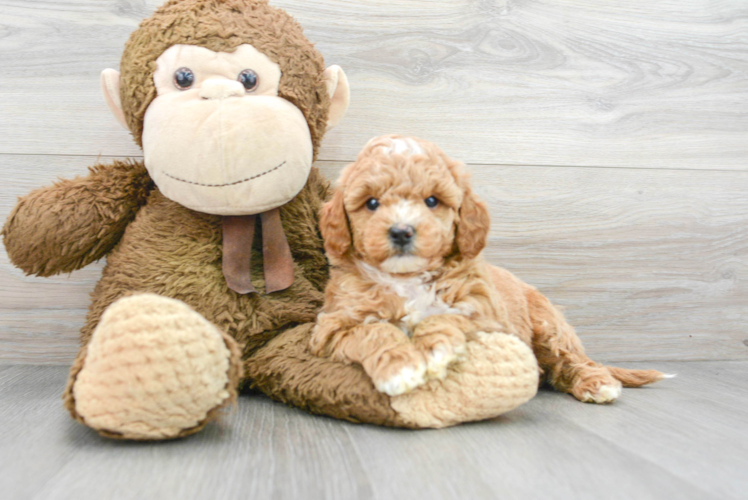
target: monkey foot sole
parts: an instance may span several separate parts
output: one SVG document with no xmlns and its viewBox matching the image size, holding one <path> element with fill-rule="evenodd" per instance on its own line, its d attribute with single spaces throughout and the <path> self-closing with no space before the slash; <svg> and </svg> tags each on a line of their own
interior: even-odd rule
<svg viewBox="0 0 748 500">
<path fill-rule="evenodd" d="M 503 333 L 480 333 L 477 340 L 468 342 L 462 360 L 451 366 L 444 380 L 432 380 L 412 392 L 391 398 L 391 406 L 409 426 L 439 428 L 466 422 L 492 418 L 519 406 L 535 396 L 538 388 L 539 372 L 536 359 L 531 349 L 515 336 Z"/>
<path fill-rule="evenodd" d="M 237 347 L 202 316 L 180 301 L 151 294 L 142 294 L 121 299 L 111 305 L 103 315 L 87 347 L 83 364 L 72 385 L 75 417 L 104 435 L 129 439 L 168 439 L 188 434 L 202 427 L 220 407 L 235 397 L 236 373 L 231 364 Z"/>
</svg>

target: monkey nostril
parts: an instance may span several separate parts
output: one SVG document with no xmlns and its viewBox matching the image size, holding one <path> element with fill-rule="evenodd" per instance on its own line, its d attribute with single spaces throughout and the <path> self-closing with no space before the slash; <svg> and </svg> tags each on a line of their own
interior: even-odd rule
<svg viewBox="0 0 748 500">
<path fill-rule="evenodd" d="M 389 234 L 390 240 L 396 245 L 402 247 L 408 244 L 412 240 L 415 233 L 415 228 L 410 225 L 404 225 L 400 224 L 389 228 Z"/>
</svg>

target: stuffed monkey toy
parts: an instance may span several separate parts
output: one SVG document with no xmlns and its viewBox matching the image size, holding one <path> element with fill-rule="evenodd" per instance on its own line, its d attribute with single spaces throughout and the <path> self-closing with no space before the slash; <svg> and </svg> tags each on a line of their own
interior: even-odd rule
<svg viewBox="0 0 748 500">
<path fill-rule="evenodd" d="M 515 336 L 503 333 L 469 343 L 464 360 L 450 368 L 447 378 L 394 398 L 378 392 L 360 367 L 313 356 L 308 344 L 329 273 L 318 225 L 318 211 L 329 195 L 329 185 L 312 165 L 324 133 L 344 117 L 350 94 L 345 74 L 338 66 L 324 67 L 323 58 L 303 34 L 300 26 L 284 11 L 269 6 L 265 0 L 170 0 L 140 25 L 127 42 L 119 69 L 102 72 L 102 90 L 113 114 L 143 149 L 144 159 L 96 164 L 87 175 L 36 190 L 19 200 L 1 231 L 10 260 L 30 275 L 45 276 L 71 272 L 106 256 L 107 263 L 97 284 L 64 395 L 64 404 L 75 419 L 107 437 L 144 440 L 175 438 L 198 432 L 245 388 L 258 389 L 273 398 L 315 412 L 353 421 L 404 427 L 437 427 L 493 417 L 528 401 L 538 390 L 538 367 L 532 350 Z"/>
</svg>

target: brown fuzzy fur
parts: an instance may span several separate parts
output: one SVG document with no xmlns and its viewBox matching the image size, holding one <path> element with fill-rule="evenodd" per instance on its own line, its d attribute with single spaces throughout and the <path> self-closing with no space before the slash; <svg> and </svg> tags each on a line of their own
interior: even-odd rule
<svg viewBox="0 0 748 500">
<path fill-rule="evenodd" d="M 359 366 L 343 364 L 329 359 L 317 357 L 310 353 L 309 344 L 313 323 L 308 323 L 296 327 L 270 341 L 246 362 L 246 369 L 254 387 L 278 400 L 304 409 L 308 411 L 354 422 L 364 422 L 392 426 L 408 426 L 390 406 L 389 397 L 377 391 Z"/>
<path fill-rule="evenodd" d="M 124 115 L 136 142 L 140 146 L 145 112 L 157 94 L 152 76 L 156 68 L 156 60 L 166 49 L 176 44 L 196 45 L 215 51 L 231 52 L 243 43 L 251 44 L 279 66 L 282 72 L 278 95 L 288 100 L 301 110 L 308 122 L 316 158 L 318 147 L 326 128 L 329 100 L 326 86 L 321 76 L 325 68 L 322 56 L 304 35 L 301 26 L 283 10 L 269 6 L 265 0 L 170 0 L 156 11 L 151 17 L 143 21 L 127 42 L 121 61 L 121 99 Z"/>
<path fill-rule="evenodd" d="M 325 303 L 312 339 L 313 350 L 316 354 L 347 362 L 358 362 L 377 384 L 385 382 L 405 368 L 415 369 L 428 361 L 435 348 L 454 356 L 464 345 L 466 338 L 480 331 L 510 331 L 532 346 L 547 380 L 558 390 L 571 393 L 580 400 L 606 402 L 606 394 L 598 394 L 602 387 L 620 388 L 622 382 L 630 388 L 660 380 L 664 375 L 658 371 L 627 370 L 599 365 L 585 355 L 580 340 L 558 310 L 541 294 L 506 271 L 489 265 L 478 255 L 485 246 L 489 227 L 488 214 L 484 204 L 472 192 L 462 165 L 448 157 L 432 143 L 398 136 L 386 136 L 369 142 L 356 161 L 343 170 L 335 194 L 322 210 L 321 228 L 329 258 L 334 266 L 326 291 Z M 406 320 L 414 313 L 406 306 L 410 297 L 395 293 L 394 288 L 402 285 L 404 279 L 416 280 L 417 286 L 433 286 L 436 296 L 443 304 L 460 312 L 436 313 L 411 326 Z M 400 257 L 388 234 L 389 228 L 402 223 L 403 207 L 408 207 L 408 222 L 414 226 L 413 246 L 408 255 L 421 258 L 420 265 L 404 272 L 386 272 L 387 263 Z M 409 154 L 393 153 L 393 144 L 409 141 L 418 145 Z M 423 200 L 433 195 L 440 201 L 435 208 L 427 208 Z M 377 199 L 380 205 L 373 211 L 364 204 L 371 199 Z M 430 303 L 421 305 L 421 310 L 434 305 Z"/>
<path fill-rule="evenodd" d="M 48 276 L 77 270 L 101 258 L 113 249 L 140 208 L 144 205 L 153 185 L 142 162 L 116 160 L 110 165 L 97 165 L 91 168 L 88 177 L 60 181 L 49 187 L 38 189 L 20 199 L 8 218 L 2 231 L 5 246 L 12 262 L 29 274 Z"/>
</svg>

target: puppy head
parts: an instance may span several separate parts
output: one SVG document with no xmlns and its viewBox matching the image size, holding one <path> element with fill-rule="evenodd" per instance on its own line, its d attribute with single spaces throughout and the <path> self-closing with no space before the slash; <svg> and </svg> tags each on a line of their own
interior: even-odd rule
<svg viewBox="0 0 748 500">
<path fill-rule="evenodd" d="M 489 216 L 485 204 L 472 192 L 463 164 L 448 157 L 435 144 L 419 139 L 390 135 L 372 139 L 363 149 L 355 162 L 342 171 L 332 199 L 324 205 L 320 218 L 320 226 L 328 256 L 334 265 L 349 260 L 359 260 L 390 274 L 411 274 L 439 268 L 447 257 L 458 256 L 466 259 L 475 258 L 485 246 L 489 227 Z"/>
</svg>

